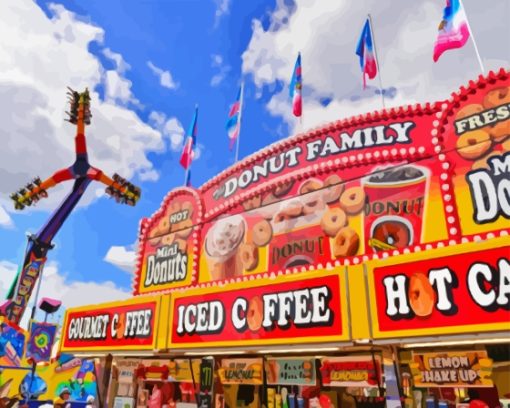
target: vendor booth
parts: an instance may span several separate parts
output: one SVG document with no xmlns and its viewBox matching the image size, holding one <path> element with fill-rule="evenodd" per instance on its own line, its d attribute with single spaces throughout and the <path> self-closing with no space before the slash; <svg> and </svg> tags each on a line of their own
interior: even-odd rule
<svg viewBox="0 0 510 408">
<path fill-rule="evenodd" d="M 133 299 L 120 304 L 67 311 L 62 350 L 114 356 L 112 372 L 107 405 L 160 407 L 187 404 L 203 407 L 329 408 L 334 407 L 463 407 L 467 404 L 492 407 L 507 403 L 510 392 L 508 383 L 510 331 L 510 74 L 503 70 L 480 78 L 442 102 L 391 109 L 346 119 L 285 139 L 233 165 L 197 189 L 186 187 L 171 190 L 156 213 L 141 221 Z M 136 361 L 120 362 L 120 351 Z M 125 318 L 110 313 L 121 309 Z"/>
</svg>

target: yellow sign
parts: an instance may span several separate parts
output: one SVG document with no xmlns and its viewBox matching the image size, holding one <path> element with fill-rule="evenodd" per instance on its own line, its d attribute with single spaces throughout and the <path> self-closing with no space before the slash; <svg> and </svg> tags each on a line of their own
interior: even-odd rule
<svg viewBox="0 0 510 408">
<path fill-rule="evenodd" d="M 256 359 L 223 359 L 221 363 L 221 368 L 217 371 L 222 384 L 241 384 L 262 385 L 262 380 L 263 362 L 261 358 Z"/>
<path fill-rule="evenodd" d="M 487 357 L 487 351 L 462 351 L 460 352 L 428 353 L 413 353 L 413 359 L 410 366 L 414 379 L 414 383 L 415 387 L 429 388 L 430 387 L 492 387 L 493 383 L 491 379 L 493 361 Z"/>
</svg>

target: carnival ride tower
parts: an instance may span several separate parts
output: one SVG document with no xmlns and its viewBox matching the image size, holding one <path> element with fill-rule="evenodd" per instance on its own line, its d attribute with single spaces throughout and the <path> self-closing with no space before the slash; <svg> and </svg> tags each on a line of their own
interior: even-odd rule
<svg viewBox="0 0 510 408">
<path fill-rule="evenodd" d="M 47 252 L 53 247 L 52 240 L 84 194 L 91 181 L 98 181 L 106 185 L 106 193 L 120 203 L 131 205 L 135 205 L 140 197 L 141 193 L 140 189 L 116 174 L 111 178 L 104 174 L 102 170 L 90 165 L 88 158 L 85 131 L 85 126 L 90 124 L 91 117 L 90 106 L 90 96 L 87 88 L 82 94 L 69 88 L 70 112 L 66 112 L 68 116 L 68 121 L 76 126 L 75 145 L 76 159 L 70 167 L 56 171 L 52 176 L 43 181 L 38 177 L 17 192 L 11 195 L 16 210 L 22 210 L 26 207 L 36 204 L 39 200 L 48 196 L 47 190 L 62 182 L 69 180 L 75 180 L 72 190 L 66 197 L 39 232 L 28 237 L 28 242 L 23 263 L 7 296 L 7 300 L 0 306 L 0 315 L 6 316 L 9 321 L 19 324 L 28 304 L 33 291 L 37 283 L 37 293 L 40 287 L 41 276 L 46 259 Z M 32 311 L 32 319 L 35 311 L 35 307 Z"/>
</svg>

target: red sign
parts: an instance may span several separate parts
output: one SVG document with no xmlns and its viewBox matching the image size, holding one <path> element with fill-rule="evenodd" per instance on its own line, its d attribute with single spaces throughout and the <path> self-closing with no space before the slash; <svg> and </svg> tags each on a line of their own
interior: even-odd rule
<svg viewBox="0 0 510 408">
<path fill-rule="evenodd" d="M 425 328 L 428 335 L 447 328 L 483 325 L 496 329 L 510 322 L 510 252 L 507 244 L 500 240 L 502 246 L 473 252 L 458 251 L 455 255 L 431 257 L 414 262 L 403 263 L 373 268 L 371 284 L 375 291 L 378 330 L 382 333 L 418 331 Z"/>
<path fill-rule="evenodd" d="M 171 326 L 171 344 L 176 347 L 199 343 L 206 344 L 216 343 L 219 345 L 241 343 L 269 343 L 273 340 L 304 338 L 308 340 L 314 337 L 323 341 L 344 335 L 340 294 L 340 277 L 334 273 L 325 276 L 292 281 L 291 277 L 282 277 L 288 281 L 261 286 L 256 284 L 251 287 L 240 290 L 232 290 L 193 296 L 175 297 L 173 301 L 173 322 Z"/>
<path fill-rule="evenodd" d="M 149 349 L 153 347 L 155 340 L 155 329 L 157 322 L 158 304 L 157 300 L 142 303 L 130 301 L 129 303 L 105 305 L 96 309 L 89 309 L 71 310 L 66 313 L 62 346 L 62 350 L 71 349 L 75 350 L 96 349 L 106 349 L 110 350 L 120 348 Z"/>
</svg>

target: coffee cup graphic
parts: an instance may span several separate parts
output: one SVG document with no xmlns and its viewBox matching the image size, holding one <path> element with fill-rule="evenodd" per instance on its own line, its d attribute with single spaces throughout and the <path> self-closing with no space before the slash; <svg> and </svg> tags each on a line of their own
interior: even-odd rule
<svg viewBox="0 0 510 408">
<path fill-rule="evenodd" d="M 399 249 L 420 243 L 422 238 L 423 224 L 430 172 L 428 168 L 409 164 L 377 168 L 361 181 L 366 195 L 366 201 L 363 215 L 365 252 L 369 253 Z"/>
</svg>

